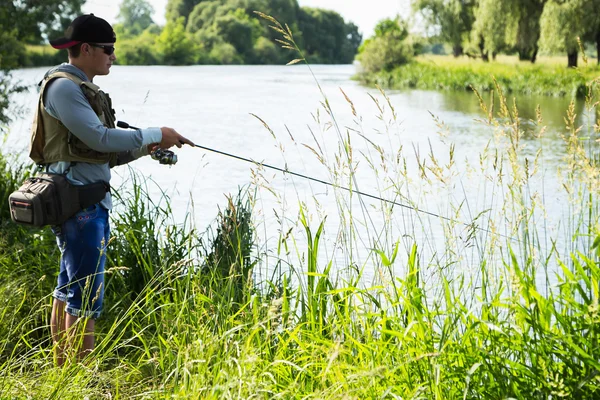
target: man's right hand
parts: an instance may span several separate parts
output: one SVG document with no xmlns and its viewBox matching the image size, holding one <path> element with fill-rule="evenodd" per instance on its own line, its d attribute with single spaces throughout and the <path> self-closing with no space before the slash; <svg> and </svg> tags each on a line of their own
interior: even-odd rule
<svg viewBox="0 0 600 400">
<path fill-rule="evenodd" d="M 179 148 L 181 148 L 183 144 L 187 144 L 191 146 L 195 146 L 193 142 L 179 134 L 174 129 L 167 127 L 161 127 L 162 136 L 162 140 L 159 144 L 159 147 L 163 149 L 167 149 L 175 145 Z"/>
</svg>

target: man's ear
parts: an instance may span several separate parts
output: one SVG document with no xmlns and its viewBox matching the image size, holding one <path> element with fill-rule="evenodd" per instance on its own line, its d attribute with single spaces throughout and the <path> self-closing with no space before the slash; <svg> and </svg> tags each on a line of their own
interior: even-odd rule
<svg viewBox="0 0 600 400">
<path fill-rule="evenodd" d="M 82 43 L 81 48 L 81 53 L 83 54 L 90 55 L 91 53 L 91 46 L 87 43 Z"/>
</svg>

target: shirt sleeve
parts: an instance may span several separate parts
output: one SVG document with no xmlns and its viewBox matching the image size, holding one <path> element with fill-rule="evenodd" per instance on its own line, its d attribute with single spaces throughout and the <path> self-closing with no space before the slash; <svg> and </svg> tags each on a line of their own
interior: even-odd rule
<svg viewBox="0 0 600 400">
<path fill-rule="evenodd" d="M 150 128 L 139 130 L 127 130 L 115 128 L 110 129 L 104 126 L 92 108 L 82 91 L 76 83 L 66 78 L 58 78 L 48 84 L 45 91 L 44 106 L 49 114 L 62 122 L 69 131 L 92 149 L 101 152 L 119 152 L 133 150 L 152 143 L 159 143 L 162 139 L 162 133 L 160 128 Z"/>
<path fill-rule="evenodd" d="M 148 146 L 143 146 L 139 148 L 129 151 L 121 152 L 117 153 L 117 163 L 115 166 L 123 165 L 129 163 L 142 157 L 148 155 Z"/>
</svg>

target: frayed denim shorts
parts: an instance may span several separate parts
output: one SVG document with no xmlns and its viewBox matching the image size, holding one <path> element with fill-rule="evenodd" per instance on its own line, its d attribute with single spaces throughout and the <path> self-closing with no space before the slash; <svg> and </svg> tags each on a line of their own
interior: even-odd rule
<svg viewBox="0 0 600 400">
<path fill-rule="evenodd" d="M 108 244 L 110 231 L 108 210 L 97 204 L 77 213 L 59 226 L 51 227 L 57 238 L 58 246 L 61 252 L 60 269 L 57 285 L 53 293 L 53 297 L 66 303 L 65 312 L 77 317 L 98 318 L 102 309 L 104 293 L 104 267 L 106 259 L 106 248 Z"/>
</svg>

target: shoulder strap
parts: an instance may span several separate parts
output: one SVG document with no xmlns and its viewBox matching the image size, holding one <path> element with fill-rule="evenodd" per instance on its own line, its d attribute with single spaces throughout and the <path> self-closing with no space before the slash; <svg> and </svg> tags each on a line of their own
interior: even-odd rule
<svg viewBox="0 0 600 400">
<path fill-rule="evenodd" d="M 42 86 L 41 92 L 47 84 L 54 79 L 59 78 L 64 78 L 68 79 L 72 81 L 82 88 L 86 94 L 86 89 L 91 90 L 94 94 L 99 93 L 100 87 L 89 81 L 85 81 L 81 79 L 75 75 L 67 72 L 61 71 L 57 71 L 59 72 L 54 72 L 47 76 L 42 83 L 41 88 Z"/>
</svg>

